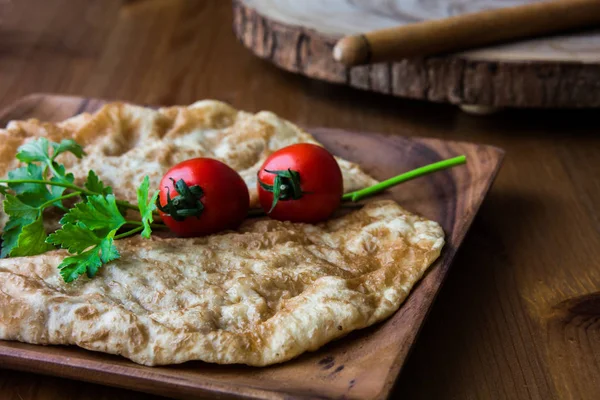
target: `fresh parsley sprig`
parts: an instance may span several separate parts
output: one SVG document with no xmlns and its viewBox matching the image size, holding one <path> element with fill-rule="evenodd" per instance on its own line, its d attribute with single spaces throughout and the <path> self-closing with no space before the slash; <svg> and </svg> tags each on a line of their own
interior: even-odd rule
<svg viewBox="0 0 600 400">
<path fill-rule="evenodd" d="M 15 157 L 25 165 L 8 172 L 8 179 L 0 180 L 0 192 L 6 196 L 2 206 L 9 219 L 3 229 L 1 257 L 29 256 L 43 253 L 53 249 L 57 246 L 66 249 L 71 255 L 65 258 L 58 267 L 64 280 L 69 283 L 84 274 L 92 278 L 101 266 L 120 257 L 114 241 L 140 232 L 144 238 L 150 238 L 152 228 L 164 228 L 163 224 L 153 224 L 153 217 L 156 212 L 156 199 L 159 191 L 150 196 L 150 184 L 147 176 L 137 190 L 138 205 L 116 199 L 110 186 L 105 185 L 94 171 L 90 170 L 83 187 L 74 184 L 74 175 L 67 172 L 65 166 L 56 161 L 57 156 L 67 152 L 80 159 L 85 155 L 82 147 L 72 140 L 65 139 L 59 143 L 52 142 L 45 138 L 39 138 L 20 147 Z M 64 214 L 60 221 L 61 228 L 47 236 L 44 224 L 44 211 L 52 207 Z M 139 211 L 142 220 L 128 220 L 123 216 L 122 209 L 133 209 Z M 82 200 L 68 209 L 62 201 L 78 197 Z"/>
<path fill-rule="evenodd" d="M 119 258 L 119 253 L 114 244 L 114 239 L 117 231 L 127 222 L 117 208 L 115 196 L 110 194 L 105 196 L 100 195 L 88 196 L 85 202 L 78 203 L 65 214 L 60 222 L 63 227 L 48 236 L 47 242 L 68 250 L 73 255 L 66 258 L 60 263 L 58 267 L 63 278 L 66 282 L 70 282 L 85 273 L 91 278 L 95 276 L 100 266 L 113 260 Z"/>
</svg>

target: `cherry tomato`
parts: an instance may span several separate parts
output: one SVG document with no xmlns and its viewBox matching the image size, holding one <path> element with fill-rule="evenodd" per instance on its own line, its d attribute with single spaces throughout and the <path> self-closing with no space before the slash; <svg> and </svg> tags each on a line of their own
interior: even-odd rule
<svg viewBox="0 0 600 400">
<path fill-rule="evenodd" d="M 215 233 L 223 230 L 236 228 L 244 219 L 247 215 L 249 206 L 249 193 L 246 183 L 236 171 L 220 161 L 208 158 L 194 158 L 175 165 L 164 176 L 161 181 L 159 191 L 159 212 L 164 223 L 176 234 L 183 237 L 197 236 Z"/>
<path fill-rule="evenodd" d="M 260 204 L 271 218 L 296 222 L 314 223 L 327 219 L 339 207 L 343 191 L 343 180 L 341 171 L 335 159 L 327 150 L 320 146 L 308 143 L 300 143 L 283 148 L 270 155 L 258 172 L 258 191 Z"/>
</svg>

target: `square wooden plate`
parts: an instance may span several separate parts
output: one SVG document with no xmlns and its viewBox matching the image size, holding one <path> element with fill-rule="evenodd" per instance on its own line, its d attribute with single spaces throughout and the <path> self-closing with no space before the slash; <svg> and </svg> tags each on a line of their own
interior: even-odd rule
<svg viewBox="0 0 600 400">
<path fill-rule="evenodd" d="M 269 367 L 223 366 L 198 362 L 166 367 L 143 367 L 120 357 L 63 346 L 36 346 L 16 342 L 0 341 L 0 366 L 120 387 L 181 398 L 210 396 L 279 399 L 318 397 L 323 398 L 384 398 L 388 396 L 422 324 L 447 273 L 451 262 L 496 174 L 503 158 L 503 151 L 495 147 L 466 143 L 317 128 L 310 130 L 332 153 L 358 163 L 375 178 L 384 179 L 408 170 L 449 157 L 466 154 L 468 164 L 405 183 L 390 191 L 389 195 L 407 209 L 439 222 L 445 230 L 447 242 L 440 257 L 416 286 L 399 310 L 388 320 L 365 330 L 357 331 L 314 352 L 307 353 L 292 361 Z M 93 112 L 105 103 L 101 100 L 45 95 L 33 95 L 20 100 L 0 114 L 0 125 L 5 126 L 9 120 L 36 118 L 43 121 L 59 121 L 82 112 Z"/>
</svg>

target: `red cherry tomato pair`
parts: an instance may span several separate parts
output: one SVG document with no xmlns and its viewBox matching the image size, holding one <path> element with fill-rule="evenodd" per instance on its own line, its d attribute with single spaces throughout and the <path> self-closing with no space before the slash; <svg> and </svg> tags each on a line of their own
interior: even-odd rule
<svg viewBox="0 0 600 400">
<path fill-rule="evenodd" d="M 161 180 L 158 204 L 159 211 L 164 222 L 173 232 L 180 236 L 198 236 L 236 228 L 247 215 L 249 207 L 249 195 L 247 186 L 238 173 L 220 161 L 206 158 L 197 158 L 182 162 L 169 170 Z M 303 143 L 286 147 L 275 152 L 267 159 L 258 172 L 258 182 L 257 186 L 260 204 L 267 214 L 274 219 L 298 222 L 315 223 L 328 218 L 339 206 L 343 192 L 343 183 L 341 171 L 333 156 L 326 149 L 313 144 Z"/>
</svg>

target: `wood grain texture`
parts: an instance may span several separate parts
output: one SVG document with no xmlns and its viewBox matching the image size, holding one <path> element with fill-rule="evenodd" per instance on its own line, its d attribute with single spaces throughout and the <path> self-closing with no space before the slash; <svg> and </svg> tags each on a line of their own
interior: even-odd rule
<svg viewBox="0 0 600 400">
<path fill-rule="evenodd" d="M 495 147 L 453 142 L 327 129 L 312 129 L 312 134 L 334 154 L 360 164 L 365 171 L 380 180 L 447 158 L 463 154 L 467 156 L 468 165 L 427 176 L 389 191 L 389 196 L 408 209 L 440 223 L 446 234 L 446 242 L 441 256 L 413 290 L 398 312 L 382 324 L 356 332 L 313 353 L 305 354 L 298 359 L 266 368 L 252 368 L 240 366 L 222 366 L 193 362 L 171 367 L 146 368 L 124 359 L 73 348 L 47 347 L 0 341 L 0 361 L 7 367 L 27 370 L 179 397 L 207 396 L 216 394 L 260 398 L 277 398 L 315 396 L 330 398 L 387 398 L 391 389 L 448 270 L 451 262 L 498 170 L 504 153 Z M 34 118 L 44 121 L 61 121 L 78 113 L 95 111 L 104 103 L 99 100 L 69 97 L 33 95 L 19 101 L 0 116 L 0 126 L 16 118 Z"/>
<path fill-rule="evenodd" d="M 381 63 L 349 68 L 333 60 L 331 53 L 336 41 L 343 36 L 425 20 L 450 16 L 462 13 L 521 4 L 529 0 L 494 1 L 490 0 L 452 1 L 358 1 L 338 0 L 322 3 L 317 0 L 299 3 L 286 0 L 234 0 L 234 29 L 239 40 L 255 54 L 286 70 L 322 80 L 395 96 L 456 104 L 467 104 L 502 107 L 600 107 L 600 91 L 597 83 L 600 77 L 600 34 L 567 35 L 532 40 L 443 56 L 408 59 L 392 63 Z"/>
<path fill-rule="evenodd" d="M 569 323 L 550 323 L 556 306 L 600 292 L 600 124 L 596 110 L 507 110 L 484 118 L 466 115 L 452 106 L 414 101 L 328 84 L 284 71 L 257 58 L 237 41 L 231 29 L 232 11 L 230 1 L 167 0 L 13 0 L 0 3 L 0 109 L 8 106 L 20 97 L 37 91 L 126 100 L 143 104 L 189 104 L 197 99 L 216 98 L 250 111 L 269 110 L 304 126 L 317 126 L 493 144 L 506 150 L 504 165 L 461 248 L 390 398 L 429 399 L 600 399 L 598 340 L 598 323 L 591 324 L 597 316 L 584 316 Z M 0 400 L 70 400 L 147 398 L 141 394 L 74 381 L 0 369 Z"/>
</svg>

